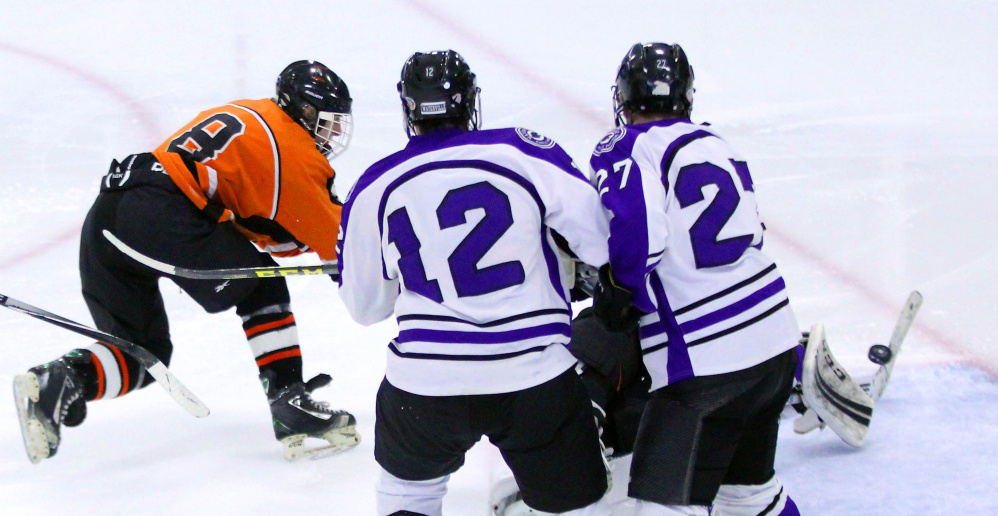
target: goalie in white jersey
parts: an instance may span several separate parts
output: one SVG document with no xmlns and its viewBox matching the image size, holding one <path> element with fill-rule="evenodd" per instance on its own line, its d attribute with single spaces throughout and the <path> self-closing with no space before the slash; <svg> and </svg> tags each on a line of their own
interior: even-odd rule
<svg viewBox="0 0 998 516">
<path fill-rule="evenodd" d="M 628 329 L 637 324 L 644 364 L 651 378 L 651 399 L 646 403 L 634 447 L 629 495 L 639 500 L 637 514 L 707 514 L 707 506 L 713 506 L 711 515 L 799 515 L 773 470 L 779 417 L 790 394 L 797 358 L 798 328 L 781 274 L 772 260 L 762 252 L 763 228 L 759 219 L 748 165 L 711 129 L 690 122 L 694 73 L 681 46 L 654 43 L 633 45 L 620 66 L 613 91 L 618 126 L 598 143 L 590 162 L 603 204 L 610 214 L 609 265 L 600 270 L 604 291 L 593 300 L 597 316 L 612 329 Z"/>
<path fill-rule="evenodd" d="M 339 245 L 340 294 L 353 319 L 367 325 L 396 315 L 400 334 L 388 344 L 386 377 L 378 393 L 374 456 L 383 469 L 378 485 L 378 514 L 440 514 L 448 477 L 464 463 L 464 453 L 485 435 L 498 447 L 517 478 L 525 504 L 542 511 L 577 514 L 609 514 L 601 500 L 608 483 L 589 397 L 573 369 L 577 361 L 566 348 L 570 339 L 571 255 L 597 267 L 607 262 L 607 220 L 593 186 L 554 141 L 523 128 L 478 131 L 478 91 L 475 76 L 461 56 L 452 51 L 413 54 L 403 67 L 399 90 L 410 140 L 405 149 L 372 165 L 357 181 L 344 205 Z"/>
</svg>

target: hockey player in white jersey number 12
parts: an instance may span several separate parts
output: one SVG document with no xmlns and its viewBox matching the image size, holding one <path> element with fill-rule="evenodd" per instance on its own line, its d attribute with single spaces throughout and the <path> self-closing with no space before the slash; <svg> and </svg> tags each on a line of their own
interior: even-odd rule
<svg viewBox="0 0 998 516">
<path fill-rule="evenodd" d="M 594 312 L 612 330 L 637 326 L 643 362 L 651 378 L 651 396 L 645 406 L 634 446 L 628 495 L 637 499 L 636 514 L 706 515 L 710 506 L 712 515 L 800 514 L 773 471 L 780 415 L 791 391 L 797 360 L 798 327 L 782 277 L 774 262 L 762 252 L 763 234 L 748 166 L 719 135 L 690 121 L 694 73 L 681 46 L 653 43 L 633 45 L 620 66 L 613 93 L 618 127 L 606 135 L 596 147 L 590 161 L 601 199 L 610 216 L 609 266 L 600 271 L 601 282 L 617 295 L 594 297 Z"/>
<path fill-rule="evenodd" d="M 576 360 L 569 351 L 571 316 L 569 295 L 573 257 L 597 268 L 607 262 L 608 223 L 595 189 L 555 141 L 523 128 L 479 130 L 478 87 L 468 64 L 454 50 L 413 54 L 403 66 L 399 88 L 409 141 L 404 149 L 372 165 L 357 181 L 344 205 L 339 242 L 340 294 L 353 319 L 368 325 L 395 315 L 400 332 L 387 346 L 387 371 L 376 398 L 375 457 L 382 469 L 377 486 L 378 515 L 440 515 L 448 477 L 463 465 L 465 453 L 485 435 L 497 446 L 517 478 L 524 503 L 539 511 L 585 515 L 610 514 L 602 499 L 607 487 L 607 472 L 588 394 L 574 370 Z"/>
</svg>

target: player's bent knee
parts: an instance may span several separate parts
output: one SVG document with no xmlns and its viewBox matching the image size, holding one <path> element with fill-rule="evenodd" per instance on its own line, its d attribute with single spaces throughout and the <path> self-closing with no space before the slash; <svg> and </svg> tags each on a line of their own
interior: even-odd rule
<svg viewBox="0 0 998 516">
<path fill-rule="evenodd" d="M 777 477 L 773 476 L 767 483 L 759 485 L 722 485 L 714 501 L 712 516 L 756 516 L 762 514 L 778 516 L 801 516 L 793 500 L 789 498 L 784 487 Z"/>
<path fill-rule="evenodd" d="M 377 514 L 384 516 L 404 516 L 408 515 L 431 516 L 440 516 L 442 512 L 442 500 L 447 490 L 447 483 L 450 475 L 423 481 L 411 481 L 400 479 L 382 469 L 377 484 Z"/>
</svg>

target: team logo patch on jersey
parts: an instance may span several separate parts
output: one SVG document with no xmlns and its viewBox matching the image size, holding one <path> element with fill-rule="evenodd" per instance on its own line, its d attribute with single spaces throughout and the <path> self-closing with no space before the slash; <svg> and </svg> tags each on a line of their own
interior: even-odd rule
<svg viewBox="0 0 998 516">
<path fill-rule="evenodd" d="M 541 148 L 548 149 L 555 146 L 555 142 L 551 139 L 537 132 L 517 127 L 516 132 L 522 140 L 530 144 Z"/>
<path fill-rule="evenodd" d="M 615 144 L 623 138 L 626 133 L 626 129 L 623 127 L 617 127 L 606 135 L 597 145 L 594 151 L 594 155 L 598 156 L 604 153 L 609 152 L 614 148 Z"/>
</svg>

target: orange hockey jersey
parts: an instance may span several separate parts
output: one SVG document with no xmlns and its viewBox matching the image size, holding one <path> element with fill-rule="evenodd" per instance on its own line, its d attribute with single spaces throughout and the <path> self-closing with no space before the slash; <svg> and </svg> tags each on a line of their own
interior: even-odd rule
<svg viewBox="0 0 998 516">
<path fill-rule="evenodd" d="M 295 239 L 316 252 L 322 260 L 333 260 L 342 207 L 332 202 L 329 187 L 335 173 L 324 156 L 317 150 L 311 136 L 269 99 L 237 101 L 203 112 L 164 142 L 153 153 L 179 188 L 201 209 L 221 205 L 219 221 L 234 221 L 239 217 L 269 224 L 274 221 Z M 301 248 L 293 242 L 278 243 L 272 235 L 248 230 L 246 225 L 256 228 L 259 224 L 244 224 L 236 226 L 262 249 L 279 256 L 299 255 Z M 183 162 L 181 154 L 197 162 L 195 175 Z"/>
</svg>

